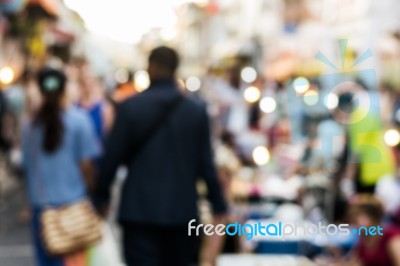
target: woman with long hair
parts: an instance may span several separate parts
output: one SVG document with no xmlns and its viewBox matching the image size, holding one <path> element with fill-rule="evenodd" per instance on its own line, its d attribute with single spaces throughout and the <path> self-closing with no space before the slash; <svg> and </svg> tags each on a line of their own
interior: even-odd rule
<svg viewBox="0 0 400 266">
<path fill-rule="evenodd" d="M 98 155 L 99 150 L 93 127 L 88 116 L 82 111 L 68 103 L 65 91 L 67 79 L 64 73 L 59 70 L 46 68 L 39 71 L 37 78 L 38 85 L 42 96 L 42 103 L 34 117 L 23 126 L 22 138 L 23 164 L 27 177 L 29 198 L 32 209 L 32 224 L 33 240 L 35 248 L 37 266 L 53 266 L 86 265 L 84 251 L 68 256 L 51 256 L 46 249 L 41 234 L 41 228 L 40 217 L 45 207 L 59 207 L 79 201 L 85 198 L 93 184 L 92 168 L 91 159 Z"/>
</svg>

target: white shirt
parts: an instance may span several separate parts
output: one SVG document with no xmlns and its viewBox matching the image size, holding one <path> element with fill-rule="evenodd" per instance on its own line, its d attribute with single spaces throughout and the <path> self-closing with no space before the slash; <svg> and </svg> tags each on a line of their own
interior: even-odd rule
<svg viewBox="0 0 400 266">
<path fill-rule="evenodd" d="M 375 194 L 382 202 L 384 206 L 385 210 L 385 212 L 391 214 L 395 212 L 400 209 L 400 179 L 392 176 L 385 176 L 376 184 Z"/>
</svg>

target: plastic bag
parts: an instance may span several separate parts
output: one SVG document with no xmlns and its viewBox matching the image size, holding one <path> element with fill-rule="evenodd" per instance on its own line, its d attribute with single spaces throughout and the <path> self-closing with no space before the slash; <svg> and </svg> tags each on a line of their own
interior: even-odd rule
<svg viewBox="0 0 400 266">
<path fill-rule="evenodd" d="M 91 266 L 123 266 L 123 264 L 117 244 L 110 226 L 106 222 L 103 225 L 103 236 L 101 242 L 91 248 L 89 254 L 89 261 L 88 265 Z"/>
</svg>

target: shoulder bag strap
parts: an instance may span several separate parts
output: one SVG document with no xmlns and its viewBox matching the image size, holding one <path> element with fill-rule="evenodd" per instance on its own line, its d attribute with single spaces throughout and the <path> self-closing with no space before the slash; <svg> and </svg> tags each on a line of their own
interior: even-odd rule
<svg viewBox="0 0 400 266">
<path fill-rule="evenodd" d="M 126 162 L 128 163 L 132 162 L 135 156 L 140 153 L 140 152 L 152 138 L 159 129 L 165 124 L 168 119 L 182 102 L 186 98 L 181 94 L 179 94 L 175 100 L 171 103 L 163 113 L 159 119 L 154 122 L 147 132 L 143 135 L 142 139 L 140 139 L 133 144 L 130 150 L 130 153 L 128 157 Z"/>
</svg>

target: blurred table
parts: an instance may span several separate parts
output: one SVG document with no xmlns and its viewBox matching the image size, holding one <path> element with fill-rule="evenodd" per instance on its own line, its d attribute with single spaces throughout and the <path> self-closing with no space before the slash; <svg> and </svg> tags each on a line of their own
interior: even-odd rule
<svg viewBox="0 0 400 266">
<path fill-rule="evenodd" d="M 244 255 L 223 255 L 218 257 L 217 262 L 217 266 L 267 266 L 271 265 L 276 266 L 312 266 L 317 265 L 305 257 L 298 256 L 280 255 L 260 255 L 246 254 Z"/>
</svg>

